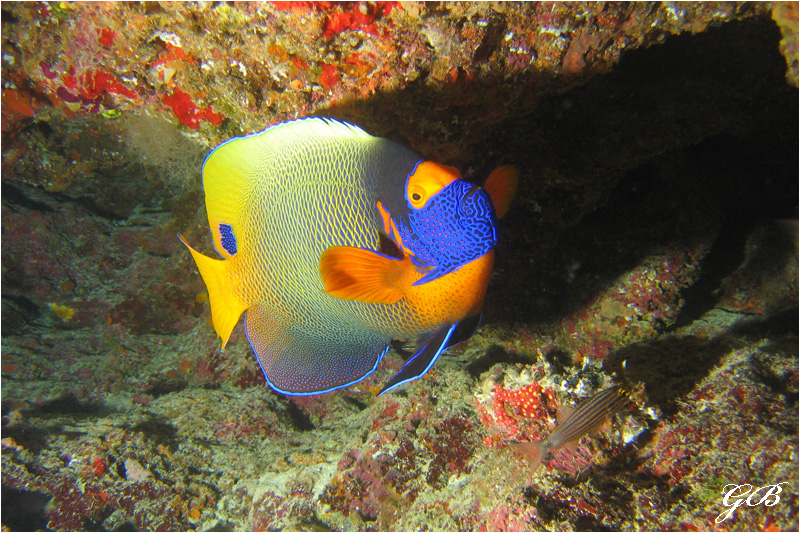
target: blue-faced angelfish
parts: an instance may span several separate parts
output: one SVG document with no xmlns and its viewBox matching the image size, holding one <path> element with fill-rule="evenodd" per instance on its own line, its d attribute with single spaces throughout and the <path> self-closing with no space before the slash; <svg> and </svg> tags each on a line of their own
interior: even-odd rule
<svg viewBox="0 0 800 533">
<path fill-rule="evenodd" d="M 209 258 L 188 246 L 208 289 L 213 323 L 224 347 L 243 312 L 246 334 L 270 386 L 278 392 L 293 395 L 319 394 L 354 384 L 373 372 L 395 339 L 418 339 L 415 353 L 380 393 L 423 376 L 445 349 L 471 336 L 477 327 L 493 263 L 497 217 L 507 212 L 519 175 L 514 167 L 504 166 L 492 172 L 483 188 L 465 181 L 455 168 L 437 164 L 390 140 L 372 136 L 355 126 L 327 119 L 312 118 L 279 124 L 256 134 L 232 139 L 218 146 L 203 163 L 203 181 L 208 219 L 215 247 L 222 259 Z"/>
</svg>

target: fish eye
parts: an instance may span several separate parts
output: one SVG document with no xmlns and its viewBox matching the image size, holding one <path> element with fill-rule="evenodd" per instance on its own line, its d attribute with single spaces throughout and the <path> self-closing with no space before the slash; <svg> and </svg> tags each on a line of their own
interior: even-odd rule
<svg viewBox="0 0 800 533">
<path fill-rule="evenodd" d="M 416 210 L 424 206 L 428 198 L 427 192 L 422 186 L 418 185 L 409 185 L 408 197 L 412 205 Z"/>
<path fill-rule="evenodd" d="M 406 198 L 410 205 L 414 209 L 422 209 L 431 198 L 452 182 L 460 177 L 458 170 L 453 167 L 449 167 L 428 161 L 423 161 L 418 163 L 413 172 L 407 177 L 406 188 Z"/>
</svg>

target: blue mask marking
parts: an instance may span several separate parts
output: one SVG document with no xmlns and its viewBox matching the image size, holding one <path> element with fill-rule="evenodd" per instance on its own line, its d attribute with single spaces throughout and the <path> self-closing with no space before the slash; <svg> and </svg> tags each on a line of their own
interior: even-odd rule
<svg viewBox="0 0 800 533">
<path fill-rule="evenodd" d="M 419 285 L 437 279 L 486 254 L 497 244 L 497 238 L 495 225 L 496 219 L 494 209 L 489 196 L 484 190 L 463 180 L 459 179 L 452 182 L 435 195 L 419 210 L 412 208 L 407 216 L 407 222 L 399 218 L 394 220 L 405 246 L 414 252 L 413 260 L 417 265 L 432 267 L 430 271 L 413 285 Z"/>
<path fill-rule="evenodd" d="M 218 225 L 221 239 L 221 244 L 224 249 L 228 254 L 233 255 L 237 254 L 237 244 L 235 235 L 231 226 L 227 224 L 222 223 Z"/>
</svg>

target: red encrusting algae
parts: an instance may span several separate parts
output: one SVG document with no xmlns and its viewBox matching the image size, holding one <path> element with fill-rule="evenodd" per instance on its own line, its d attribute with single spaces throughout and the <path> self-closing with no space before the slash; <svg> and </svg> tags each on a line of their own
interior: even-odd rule
<svg viewBox="0 0 800 533">
<path fill-rule="evenodd" d="M 210 106 L 201 109 L 196 106 L 189 95 L 181 90 L 176 86 L 171 94 L 167 94 L 163 96 L 162 101 L 166 105 L 170 106 L 178 119 L 182 124 L 192 129 L 198 129 L 200 121 L 204 120 L 209 122 L 216 126 L 220 125 L 225 117 L 221 113 L 217 113 L 212 110 Z"/>
</svg>

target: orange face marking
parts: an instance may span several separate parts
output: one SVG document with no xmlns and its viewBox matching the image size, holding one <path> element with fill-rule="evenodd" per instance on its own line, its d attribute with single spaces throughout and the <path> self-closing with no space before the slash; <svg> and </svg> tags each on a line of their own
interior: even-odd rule
<svg viewBox="0 0 800 533">
<path fill-rule="evenodd" d="M 425 206 L 428 200 L 453 181 L 462 178 L 459 170 L 454 167 L 443 165 L 429 161 L 423 161 L 417 165 L 416 169 L 408 178 L 406 193 L 407 201 L 416 209 L 420 209 Z"/>
<path fill-rule="evenodd" d="M 384 226 L 383 230 L 387 235 L 391 235 L 393 222 L 391 219 L 391 216 L 388 212 L 383 206 L 382 202 L 378 201 L 376 205 L 379 212 L 382 218 L 382 221 Z"/>
</svg>

